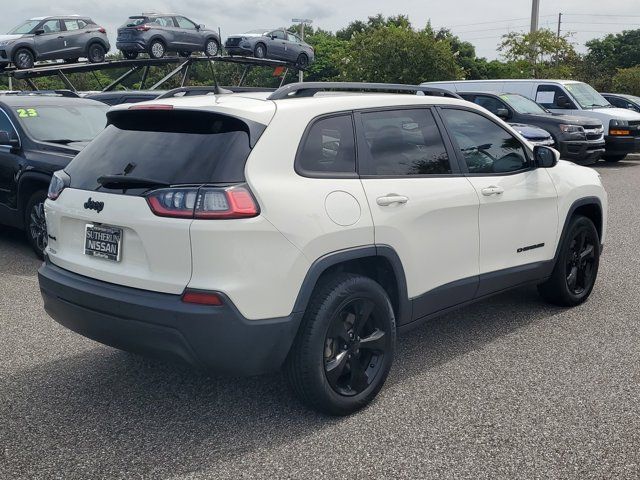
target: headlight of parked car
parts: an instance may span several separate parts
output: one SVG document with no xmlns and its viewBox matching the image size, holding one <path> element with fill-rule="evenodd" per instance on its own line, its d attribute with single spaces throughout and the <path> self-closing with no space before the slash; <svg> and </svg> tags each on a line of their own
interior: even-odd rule
<svg viewBox="0 0 640 480">
<path fill-rule="evenodd" d="M 624 127 L 628 126 L 628 121 L 626 120 L 613 119 L 611 120 L 610 121 L 610 126 L 611 128 L 616 127 Z"/>
<path fill-rule="evenodd" d="M 573 134 L 576 133 L 580 133 L 584 134 L 584 129 L 582 126 L 574 125 L 562 124 L 558 126 L 563 133 Z"/>
</svg>

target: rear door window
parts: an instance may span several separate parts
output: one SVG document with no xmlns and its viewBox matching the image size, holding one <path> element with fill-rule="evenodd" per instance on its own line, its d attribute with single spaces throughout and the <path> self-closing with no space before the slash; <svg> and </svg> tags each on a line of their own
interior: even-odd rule
<svg viewBox="0 0 640 480">
<path fill-rule="evenodd" d="M 481 106 L 493 114 L 498 115 L 498 110 L 507 108 L 505 104 L 501 101 L 493 97 L 481 95 L 477 95 L 474 101 L 477 105 Z"/>
<path fill-rule="evenodd" d="M 448 174 L 452 173 L 451 164 L 440 131 L 430 110 L 426 109 L 406 109 L 404 110 L 388 110 L 361 114 L 362 123 L 366 146 L 362 149 L 368 158 L 366 174 L 380 176 L 408 176 L 419 175 Z"/>
<path fill-rule="evenodd" d="M 123 175 L 173 185 L 193 185 L 241 182 L 245 180 L 244 172 L 245 164 L 251 150 L 249 125 L 242 120 L 224 115 L 210 113 L 183 111 L 116 111 L 110 118 L 110 125 L 65 168 L 71 179 L 70 187 L 87 190 L 103 190 L 96 180 L 102 175 Z M 139 194 L 138 189 L 121 193 Z"/>
</svg>

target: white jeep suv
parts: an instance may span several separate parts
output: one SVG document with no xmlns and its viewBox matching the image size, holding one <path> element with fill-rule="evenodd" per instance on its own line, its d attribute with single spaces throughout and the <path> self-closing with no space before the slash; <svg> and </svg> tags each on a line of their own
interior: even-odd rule
<svg viewBox="0 0 640 480">
<path fill-rule="evenodd" d="M 46 260 L 38 274 L 46 311 L 59 323 L 87 337 L 123 350 L 176 358 L 214 371 L 251 375 L 285 367 L 294 390 L 307 405 L 330 414 L 347 414 L 367 404 L 380 390 L 392 364 L 396 334 L 456 307 L 523 284 L 536 283 L 544 299 L 569 307 L 585 301 L 593 288 L 606 231 L 607 196 L 596 171 L 559 160 L 556 150 L 532 146 L 504 122 L 475 104 L 441 95 L 435 88 L 392 85 L 303 83 L 287 85 L 272 93 L 243 93 L 169 98 L 110 110 L 108 127 L 52 180 L 45 208 L 49 237 Z M 419 91 L 423 96 L 380 92 Z"/>
</svg>

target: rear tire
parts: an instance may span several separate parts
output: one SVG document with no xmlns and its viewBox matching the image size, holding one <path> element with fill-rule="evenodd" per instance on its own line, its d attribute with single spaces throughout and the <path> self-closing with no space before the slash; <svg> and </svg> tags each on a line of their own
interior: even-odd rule
<svg viewBox="0 0 640 480">
<path fill-rule="evenodd" d="M 595 284 L 599 265 L 600 249 L 600 241 L 596 227 L 590 219 L 581 215 L 577 215 L 571 219 L 565 238 L 562 243 L 555 267 L 550 278 L 538 286 L 539 293 L 547 301 L 556 305 L 570 307 L 578 305 L 587 300 Z"/>
<path fill-rule="evenodd" d="M 624 154 L 620 154 L 616 155 L 603 155 L 603 157 L 602 157 L 605 161 L 610 163 L 617 162 L 624 159 L 628 155 Z"/>
<path fill-rule="evenodd" d="M 106 50 L 100 43 L 94 43 L 89 46 L 88 51 L 88 59 L 90 63 L 100 63 L 104 62 L 106 54 Z"/>
<path fill-rule="evenodd" d="M 394 313 L 389 299 L 384 289 L 376 282 L 370 278 L 348 273 L 332 274 L 321 280 L 315 290 L 304 316 L 295 342 L 285 365 L 286 374 L 293 390 L 303 403 L 312 408 L 331 415 L 346 415 L 361 409 L 371 402 L 383 386 L 392 364 L 395 347 L 396 329 Z"/>
<path fill-rule="evenodd" d="M 39 190 L 32 194 L 27 203 L 25 211 L 25 229 L 28 242 L 37 256 L 41 259 L 44 257 L 44 251 L 46 248 L 48 240 L 48 236 L 44 214 L 44 203 L 47 197 L 47 190 Z"/>
<path fill-rule="evenodd" d="M 130 60 L 134 60 L 138 58 L 139 52 L 135 51 L 131 51 L 121 50 L 121 52 L 124 58 Z"/>
<path fill-rule="evenodd" d="M 15 53 L 13 59 L 14 66 L 18 69 L 28 69 L 33 67 L 35 62 L 35 58 L 33 53 L 29 49 L 25 48 L 19 48 Z"/>
<path fill-rule="evenodd" d="M 164 44 L 161 40 L 157 39 L 153 40 L 149 46 L 148 51 L 150 57 L 156 59 L 163 58 L 166 53 L 166 48 Z"/>
<path fill-rule="evenodd" d="M 305 70 L 309 65 L 309 59 L 307 55 L 303 53 L 301 54 L 300 54 L 296 62 L 296 67 L 300 69 L 301 70 Z"/>
<path fill-rule="evenodd" d="M 257 58 L 266 58 L 267 52 L 266 46 L 262 43 L 258 43 L 255 48 L 254 51 L 254 57 Z"/>
</svg>

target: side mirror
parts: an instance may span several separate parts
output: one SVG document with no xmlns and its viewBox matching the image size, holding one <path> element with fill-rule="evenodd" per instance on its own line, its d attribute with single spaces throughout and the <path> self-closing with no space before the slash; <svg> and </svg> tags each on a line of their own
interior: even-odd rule
<svg viewBox="0 0 640 480">
<path fill-rule="evenodd" d="M 204 28 L 206 26 L 203 24 L 199 24 L 197 25 L 196 26 L 196 30 L 199 30 Z"/>
<path fill-rule="evenodd" d="M 556 101 L 556 103 L 560 108 L 565 109 L 571 109 L 573 106 L 567 96 L 563 95 L 559 95 Z"/>
<path fill-rule="evenodd" d="M 20 143 L 18 139 L 14 138 L 12 138 L 8 132 L 4 131 L 0 131 L 0 146 L 8 146 L 12 148 L 10 149 L 16 149 L 20 147 Z"/>
<path fill-rule="evenodd" d="M 508 119 L 510 115 L 509 114 L 509 110 L 506 108 L 498 108 L 496 112 L 496 115 L 501 118 L 504 119 Z"/>
<path fill-rule="evenodd" d="M 271 40 L 275 40 L 277 38 L 276 35 L 272 34 L 270 34 L 268 35 Z"/>
<path fill-rule="evenodd" d="M 45 33 L 45 30 L 43 29 L 39 29 L 34 32 L 35 35 L 41 35 Z"/>
<path fill-rule="evenodd" d="M 557 163 L 559 159 L 560 155 L 558 151 L 552 148 L 545 146 L 534 146 L 534 159 L 535 163 L 538 168 L 550 168 L 554 167 Z"/>
</svg>

